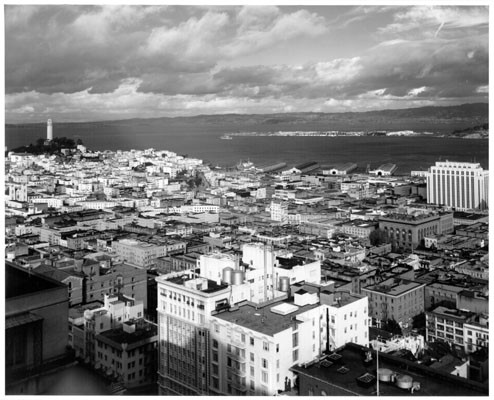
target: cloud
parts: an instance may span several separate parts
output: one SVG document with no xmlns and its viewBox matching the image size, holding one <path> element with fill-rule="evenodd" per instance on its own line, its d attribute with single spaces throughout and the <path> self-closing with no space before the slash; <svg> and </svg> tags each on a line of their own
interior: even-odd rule
<svg viewBox="0 0 494 400">
<path fill-rule="evenodd" d="M 325 40 L 335 35 L 334 28 L 316 8 L 253 7 L 103 6 L 6 6 L 6 97 L 5 102 L 7 119 L 45 119 L 48 114 L 66 120 L 107 119 L 203 113 L 313 111 L 345 111 L 355 107 L 362 110 L 479 101 L 486 101 L 488 93 L 488 35 L 486 24 L 487 9 L 483 7 L 369 7 L 348 9 L 335 23 L 356 29 L 359 16 L 374 23 L 375 32 L 368 35 L 370 46 L 344 57 L 334 55 L 334 49 L 325 46 Z M 277 63 L 275 59 L 263 64 L 234 62 L 244 57 L 251 60 L 281 46 L 291 52 L 291 62 Z M 293 44 L 319 47 L 321 55 L 310 61 L 299 62 L 296 52 L 305 50 Z"/>
<path fill-rule="evenodd" d="M 438 37 L 441 33 L 447 37 L 460 35 L 464 36 L 469 28 L 487 28 L 489 19 L 488 14 L 488 7 L 484 6 L 473 7 L 461 6 L 456 7 L 436 6 L 417 6 L 404 9 L 395 13 L 393 22 L 379 29 L 379 32 L 384 35 L 402 36 L 406 37 L 410 35 L 417 37 L 418 34 L 424 37 Z"/>
<path fill-rule="evenodd" d="M 236 7 L 207 9 L 192 7 L 120 6 L 7 6 L 6 11 L 6 64 L 6 93 L 35 90 L 45 93 L 61 92 L 72 93 L 91 87 L 94 93 L 110 92 L 118 87 L 122 79 L 136 77 L 143 79 L 142 90 L 156 90 L 167 87 L 169 82 L 178 75 L 208 73 L 220 63 L 244 55 L 253 55 L 257 52 L 302 37 L 310 38 L 324 33 L 326 29 L 324 18 L 304 10 L 285 12 L 276 7 Z"/>
</svg>

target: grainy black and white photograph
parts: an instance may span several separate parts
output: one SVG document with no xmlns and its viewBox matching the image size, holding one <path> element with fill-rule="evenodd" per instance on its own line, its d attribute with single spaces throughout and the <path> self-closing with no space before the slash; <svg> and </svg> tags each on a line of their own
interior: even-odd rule
<svg viewBox="0 0 494 400">
<path fill-rule="evenodd" d="M 489 118 L 489 7 L 486 3 L 466 4 L 308 5 L 300 4 L 173 5 L 169 4 L 4 4 L 5 70 L 4 116 L 5 388 L 5 395 L 319 396 L 488 396 L 489 392 L 489 254 Z"/>
</svg>

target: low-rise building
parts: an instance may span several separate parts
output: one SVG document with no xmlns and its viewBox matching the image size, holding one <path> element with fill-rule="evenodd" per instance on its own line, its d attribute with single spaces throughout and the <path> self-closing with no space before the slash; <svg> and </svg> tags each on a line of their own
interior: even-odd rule
<svg viewBox="0 0 494 400">
<path fill-rule="evenodd" d="M 411 328 L 412 321 L 413 317 L 424 311 L 424 290 L 425 284 L 398 278 L 390 278 L 380 283 L 362 288 L 362 294 L 367 295 L 369 300 L 369 316 L 373 319 L 374 323 L 379 324 L 388 320 L 394 320 L 399 323 L 402 328 Z"/>
<path fill-rule="evenodd" d="M 458 350 L 462 350 L 466 353 L 469 354 L 482 348 L 487 349 L 489 344 L 488 314 L 478 314 L 466 311 L 439 306 L 433 310 L 426 312 L 426 342 L 432 342 L 439 341 L 446 342 Z"/>
<path fill-rule="evenodd" d="M 102 370 L 107 376 L 111 376 L 125 387 L 130 388 L 147 385 L 155 383 L 157 378 L 158 336 L 156 325 L 146 321 L 142 319 L 130 319 L 123 323 L 120 327 L 104 331 L 100 333 L 95 337 L 96 345 L 96 354 L 95 363 L 96 367 Z"/>
</svg>

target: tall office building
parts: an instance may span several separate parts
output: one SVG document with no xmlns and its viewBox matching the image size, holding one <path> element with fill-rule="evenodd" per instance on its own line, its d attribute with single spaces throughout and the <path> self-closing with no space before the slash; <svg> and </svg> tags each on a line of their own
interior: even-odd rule
<svg viewBox="0 0 494 400">
<path fill-rule="evenodd" d="M 280 223 L 287 224 L 288 222 L 288 202 L 279 200 L 276 200 L 271 202 L 271 219 L 275 221 L 282 222 Z"/>
<path fill-rule="evenodd" d="M 51 140 L 50 141 L 53 139 L 53 135 L 52 120 L 50 119 L 48 119 L 47 124 L 47 140 Z"/>
<path fill-rule="evenodd" d="M 488 208 L 488 172 L 481 167 L 479 163 L 454 162 L 446 161 L 444 162 L 436 162 L 435 166 L 430 167 L 427 176 L 427 202 L 429 203 L 449 206 L 458 210 L 477 209 L 484 210 Z"/>
</svg>

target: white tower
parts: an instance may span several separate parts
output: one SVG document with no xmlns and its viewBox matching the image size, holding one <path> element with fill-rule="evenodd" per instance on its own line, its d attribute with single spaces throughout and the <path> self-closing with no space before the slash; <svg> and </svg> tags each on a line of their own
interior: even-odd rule
<svg viewBox="0 0 494 400">
<path fill-rule="evenodd" d="M 51 119 L 48 119 L 47 124 L 47 140 L 50 140 L 50 142 L 53 138 L 52 121 Z"/>
</svg>

